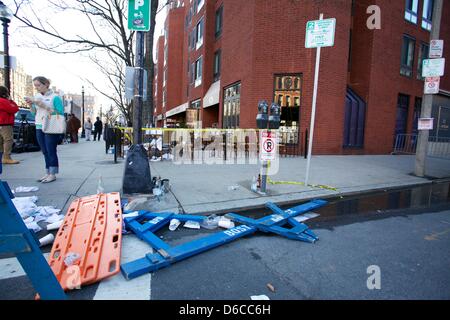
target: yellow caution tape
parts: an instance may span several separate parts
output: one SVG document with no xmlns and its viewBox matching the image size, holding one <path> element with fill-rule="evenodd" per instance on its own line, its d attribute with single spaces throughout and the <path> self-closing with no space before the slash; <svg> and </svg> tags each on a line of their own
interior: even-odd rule
<svg viewBox="0 0 450 320">
<path fill-rule="evenodd" d="M 268 177 L 268 183 L 274 185 L 280 184 L 295 185 L 300 185 L 305 186 L 305 183 L 301 182 L 291 181 L 274 181 Z M 310 187 L 323 189 L 335 191 L 339 191 L 338 190 L 337 188 L 325 185 L 313 185 L 309 184 L 308 186 Z"/>
</svg>

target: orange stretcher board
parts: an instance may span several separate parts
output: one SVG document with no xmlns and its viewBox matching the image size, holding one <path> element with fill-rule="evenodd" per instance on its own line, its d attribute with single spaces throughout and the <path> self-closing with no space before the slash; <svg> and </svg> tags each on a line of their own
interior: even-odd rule
<svg viewBox="0 0 450 320">
<path fill-rule="evenodd" d="M 122 213 L 119 193 L 106 193 L 80 198 L 72 202 L 68 210 L 62 225 L 58 231 L 49 258 L 49 263 L 63 289 L 68 290 L 84 285 L 90 284 L 111 276 L 120 271 L 120 263 L 122 232 Z M 80 256 L 72 263 L 67 264 L 63 261 L 69 256 Z"/>
</svg>

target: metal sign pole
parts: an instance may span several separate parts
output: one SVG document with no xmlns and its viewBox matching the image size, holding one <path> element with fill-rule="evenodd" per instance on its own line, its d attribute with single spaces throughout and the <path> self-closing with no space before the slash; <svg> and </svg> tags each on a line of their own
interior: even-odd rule
<svg viewBox="0 0 450 320">
<path fill-rule="evenodd" d="M 310 126 L 310 133 L 308 149 L 308 156 L 307 161 L 306 172 L 305 185 L 308 186 L 311 159 L 314 128 L 315 121 L 316 105 L 317 99 L 318 83 L 320 66 L 321 46 L 317 47 L 316 56 L 315 74 L 314 87 L 312 107 L 311 121 Z M 320 20 L 323 20 L 323 14 L 320 14 Z"/>
</svg>

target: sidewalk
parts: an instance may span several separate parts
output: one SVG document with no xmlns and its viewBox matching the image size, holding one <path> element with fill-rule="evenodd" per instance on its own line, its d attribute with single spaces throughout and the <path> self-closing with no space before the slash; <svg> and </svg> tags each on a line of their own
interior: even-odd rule
<svg viewBox="0 0 450 320">
<path fill-rule="evenodd" d="M 157 211 L 177 211 L 180 206 L 188 213 L 208 214 L 234 211 L 259 207 L 270 201 L 280 204 L 293 203 L 313 198 L 348 195 L 349 194 L 412 185 L 432 183 L 430 179 L 419 178 L 412 175 L 414 168 L 414 156 L 383 155 L 379 156 L 313 156 L 311 161 L 310 184 L 334 187 L 338 191 L 295 185 L 267 185 L 268 192 L 267 196 L 258 195 L 250 190 L 252 177 L 259 172 L 259 165 L 178 165 L 169 161 L 151 162 L 151 175 L 169 179 L 172 192 L 165 195 L 160 202 L 153 199 L 144 203 L 145 209 Z M 124 167 L 124 160 L 120 158 L 116 165 L 113 161 L 113 155 L 105 154 L 104 141 L 88 142 L 80 139 L 80 143 L 59 146 L 60 174 L 55 182 L 48 184 L 39 183 L 35 180 L 44 174 L 44 160 L 41 152 L 14 154 L 13 158 L 22 161 L 17 165 L 5 165 L 1 179 L 7 181 L 11 188 L 22 186 L 39 186 L 39 192 L 32 193 L 38 196 L 40 205 L 52 205 L 65 211 L 74 199 L 96 193 L 99 177 L 102 177 L 105 192 L 121 192 Z M 270 178 L 275 181 L 291 181 L 304 182 L 306 163 L 305 158 L 281 158 L 279 173 Z M 432 178 L 450 178 L 450 160 L 429 159 L 427 175 Z M 229 190 L 229 186 L 240 186 L 234 190 Z"/>
</svg>

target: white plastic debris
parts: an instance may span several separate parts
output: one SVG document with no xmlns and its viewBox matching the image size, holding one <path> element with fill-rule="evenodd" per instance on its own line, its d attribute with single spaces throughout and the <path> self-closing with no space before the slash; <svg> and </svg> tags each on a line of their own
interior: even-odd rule
<svg viewBox="0 0 450 320">
<path fill-rule="evenodd" d="M 134 211 L 134 212 L 127 213 L 122 215 L 123 219 L 128 218 L 136 217 L 140 214 L 139 213 L 138 211 Z"/>
<path fill-rule="evenodd" d="M 97 194 L 102 194 L 104 193 L 104 189 L 102 177 L 100 174 L 97 187 Z"/>
<path fill-rule="evenodd" d="M 320 216 L 320 214 L 314 213 L 306 213 L 299 216 L 293 218 L 298 222 L 302 222 L 316 217 Z"/>
<path fill-rule="evenodd" d="M 175 231 L 177 229 L 181 222 L 179 222 L 181 221 L 177 219 L 173 219 L 170 221 L 169 230 L 171 231 Z"/>
<path fill-rule="evenodd" d="M 26 187 L 20 186 L 15 188 L 15 193 L 20 193 L 35 192 L 39 190 L 39 188 L 34 186 L 32 187 Z"/>
<path fill-rule="evenodd" d="M 42 228 L 35 222 L 31 222 L 26 224 L 27 229 L 31 229 L 32 230 L 36 233 L 42 230 Z"/>
<path fill-rule="evenodd" d="M 223 228 L 228 229 L 235 227 L 235 226 L 234 222 L 227 218 L 223 217 L 221 217 L 218 223 L 218 226 Z"/>
<path fill-rule="evenodd" d="M 186 221 L 186 224 L 185 222 L 184 227 L 192 229 L 200 229 L 200 224 L 199 222 L 188 220 L 190 221 Z"/>
<path fill-rule="evenodd" d="M 237 185 L 233 185 L 228 187 L 228 191 L 232 191 L 240 189 L 239 188 L 239 186 Z"/>
<path fill-rule="evenodd" d="M 52 215 L 45 220 L 46 222 L 50 224 L 63 220 L 63 216 L 61 215 L 54 214 Z"/>
<path fill-rule="evenodd" d="M 264 295 L 253 295 L 255 296 L 251 296 L 251 300 L 270 300 L 268 296 Z"/>
<path fill-rule="evenodd" d="M 47 230 L 49 231 L 54 230 L 58 230 L 61 226 L 63 222 L 63 220 L 62 220 L 55 222 L 47 225 Z"/>
<path fill-rule="evenodd" d="M 51 234 L 48 234 L 42 238 L 39 239 L 40 245 L 40 246 L 44 246 L 49 244 L 53 242 L 55 238 L 54 235 L 50 233 Z"/>
<path fill-rule="evenodd" d="M 81 257 L 78 253 L 70 252 L 68 254 L 67 252 L 65 259 L 64 257 L 64 262 L 67 267 L 74 265 Z"/>
<path fill-rule="evenodd" d="M 12 199 L 12 201 L 18 212 L 22 218 L 23 219 L 34 215 L 37 209 L 35 202 L 39 199 L 35 196 L 32 197 L 17 197 Z"/>
</svg>

